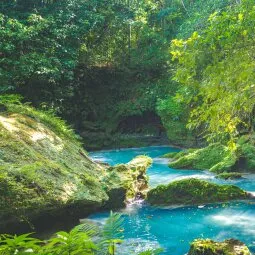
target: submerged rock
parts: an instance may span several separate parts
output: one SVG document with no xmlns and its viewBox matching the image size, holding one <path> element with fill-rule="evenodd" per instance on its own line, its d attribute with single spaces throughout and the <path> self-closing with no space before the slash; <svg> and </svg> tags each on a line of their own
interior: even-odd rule
<svg viewBox="0 0 255 255">
<path fill-rule="evenodd" d="M 64 122 L 51 114 L 39 111 L 26 105 L 18 104 L 7 104 L 5 109 L 0 114 L 0 220 L 1 232 L 9 231 L 13 224 L 19 222 L 29 227 L 30 223 L 44 227 L 51 224 L 50 219 L 54 222 L 62 218 L 66 219 L 83 217 L 105 206 L 107 201 L 112 200 L 121 205 L 127 198 L 135 195 L 146 186 L 145 170 L 151 159 L 144 157 L 138 157 L 122 168 L 118 166 L 108 170 L 109 166 L 97 164 L 90 159 L 73 132 L 68 128 Z M 118 186 L 123 188 L 121 192 L 116 192 Z M 109 181 L 105 185 L 105 180 Z"/>
<path fill-rule="evenodd" d="M 175 181 L 167 185 L 160 185 L 155 188 L 150 190 L 147 195 L 147 199 L 150 204 L 155 205 L 164 205 L 183 204 L 188 205 L 209 203 L 220 202 L 231 200 L 245 199 L 249 198 L 249 194 L 238 187 L 231 185 L 220 185 L 212 183 L 206 181 L 193 178 L 185 179 L 186 180 Z"/>
<path fill-rule="evenodd" d="M 247 246 L 243 243 L 238 240 L 232 239 L 226 240 L 222 242 L 214 242 L 213 240 L 207 239 L 197 239 L 191 243 L 191 246 L 188 255 L 251 255 L 251 254 Z"/>
</svg>

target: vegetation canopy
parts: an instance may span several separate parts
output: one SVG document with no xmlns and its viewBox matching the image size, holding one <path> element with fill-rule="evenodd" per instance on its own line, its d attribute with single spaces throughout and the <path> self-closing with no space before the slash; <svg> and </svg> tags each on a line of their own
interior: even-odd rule
<svg viewBox="0 0 255 255">
<path fill-rule="evenodd" d="M 4 233 L 24 233 L 17 225 L 25 228 L 24 232 L 32 227 L 47 227 L 64 219 L 71 223 L 98 211 L 123 208 L 127 204 L 139 204 L 136 214 L 128 210 L 128 218 L 143 212 L 141 223 L 136 219 L 134 225 L 139 223 L 136 234 L 142 232 L 145 240 L 136 237 L 143 251 L 140 255 L 155 255 L 161 253 L 158 243 L 168 238 L 169 234 L 151 224 L 153 216 L 145 214 L 152 210 L 160 215 L 162 211 L 139 202 L 147 201 L 152 205 L 198 205 L 197 209 L 204 209 L 203 203 L 214 203 L 254 198 L 255 142 L 255 0 L 0 0 L 0 226 Z M 0 236 L 0 255 L 23 255 L 27 254 L 48 255 L 117 255 L 124 251 L 124 243 L 123 216 L 111 213 L 105 224 L 98 226 L 91 224 L 80 225 L 69 231 L 60 231 L 48 240 L 38 240 L 30 234 Z M 221 254 L 232 255 L 249 254 L 249 250 L 243 243 L 232 239 L 219 243 L 209 240 L 198 239 L 191 244 L 190 255 Z M 127 147 L 136 148 L 129 151 L 103 151 L 98 154 L 89 154 L 86 150 L 118 149 Z M 254 250 L 254 241 L 247 238 L 254 232 L 254 224 L 247 224 L 249 231 L 245 236 Z M 185 149 L 163 147 L 143 148 L 153 145 L 171 144 Z M 167 242 L 166 254 L 174 253 L 181 255 Z M 187 239 L 180 237 L 175 245 L 183 248 Z M 163 231 L 154 235 L 155 243 L 151 243 L 149 231 Z M 149 240 L 153 249 L 146 251 L 143 244 Z M 252 203 L 241 204 L 241 208 L 254 208 Z M 209 228 L 204 232 L 212 235 L 217 228 Z M 165 160 L 160 161 L 158 155 L 174 150 L 164 156 Z M 172 243 L 182 230 L 178 226 L 176 237 L 170 236 Z M 244 223 L 234 234 L 243 234 Z M 154 218 L 157 225 L 161 222 L 160 216 Z M 187 208 L 182 208 L 185 218 L 188 214 Z M 154 156 L 155 162 L 149 157 L 145 153 Z M 189 219 L 200 214 L 198 210 Z M 223 219 L 212 215 L 213 220 Z M 241 219 L 249 220 L 250 216 L 245 216 Z M 201 236 L 201 232 L 190 236 Z M 204 176 L 211 182 L 203 181 Z M 229 220 L 229 229 L 233 225 Z M 89 155 L 97 155 L 92 159 Z"/>
</svg>

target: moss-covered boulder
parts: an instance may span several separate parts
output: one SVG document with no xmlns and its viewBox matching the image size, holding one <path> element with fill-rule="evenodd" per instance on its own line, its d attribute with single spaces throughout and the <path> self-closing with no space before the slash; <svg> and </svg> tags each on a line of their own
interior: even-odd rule
<svg viewBox="0 0 255 255">
<path fill-rule="evenodd" d="M 35 223 L 42 217 L 48 219 L 42 224 L 47 225 L 51 217 L 59 220 L 62 216 L 68 219 L 86 215 L 105 206 L 111 196 L 119 205 L 129 197 L 135 196 L 139 189 L 140 179 L 145 178 L 146 167 L 149 166 L 150 159 L 145 157 L 136 158 L 124 167 L 128 171 L 123 171 L 118 167 L 108 170 L 109 166 L 100 165 L 90 159 L 72 130 L 60 119 L 56 118 L 52 113 L 39 111 L 31 107 L 16 102 L 14 103 L 5 103 L 3 109 L 0 113 L 0 221 L 1 231 L 5 231 L 11 224 L 19 222 L 30 222 Z M 123 186 L 124 197 L 113 195 L 117 186 Z M 108 184 L 104 183 L 107 178 Z"/>
<path fill-rule="evenodd" d="M 104 190 L 100 181 L 101 176 L 105 174 L 105 169 L 92 161 L 84 150 L 72 131 L 66 125 L 63 121 L 53 116 L 52 114 L 38 111 L 26 105 L 16 104 L 6 104 L 6 111 L 1 112 L 0 117 L 0 218 L 0 224 L 2 228 L 10 222 L 21 220 L 27 220 L 31 221 L 40 215 L 47 214 L 58 214 L 61 209 L 66 208 L 66 212 L 67 216 L 69 211 L 86 214 L 102 206 L 108 199 L 107 193 Z"/>
<path fill-rule="evenodd" d="M 232 239 L 226 240 L 222 242 L 216 242 L 212 240 L 208 239 L 197 239 L 192 242 L 191 245 L 188 255 L 251 255 L 251 253 L 246 245 L 238 240 Z"/>
<path fill-rule="evenodd" d="M 104 177 L 103 182 L 106 186 L 106 190 L 109 197 L 109 201 L 107 202 L 106 207 L 111 208 L 124 206 L 122 205 L 131 201 L 138 198 L 144 198 L 148 190 L 148 178 L 146 174 L 146 170 L 152 163 L 152 159 L 146 156 L 138 156 L 126 164 L 121 164 L 108 168 L 107 171 L 109 174 Z"/>
<path fill-rule="evenodd" d="M 221 173 L 217 175 L 216 174 L 216 178 L 220 179 L 229 180 L 239 179 L 242 178 L 243 174 L 241 173 L 235 172 L 232 172 L 228 173 Z"/>
<path fill-rule="evenodd" d="M 176 153 L 176 152 L 167 154 L 163 156 L 170 159 L 169 167 L 173 168 L 182 169 L 192 169 L 209 170 L 216 173 L 231 172 L 255 172 L 255 135 L 253 134 L 243 136 L 237 141 L 235 150 L 232 150 L 228 147 L 224 145 L 219 143 L 215 143 L 208 146 L 204 148 L 198 149 L 189 149 Z"/>
<path fill-rule="evenodd" d="M 193 178 L 185 179 L 186 180 L 175 181 L 167 185 L 160 185 L 155 188 L 150 190 L 147 195 L 147 200 L 150 204 L 155 205 L 164 205 L 183 204 L 188 205 L 208 203 L 221 202 L 232 200 L 247 199 L 250 195 L 238 187 L 231 185 L 220 185 L 212 183 L 206 181 Z"/>
<path fill-rule="evenodd" d="M 194 169 L 209 170 L 215 172 L 221 172 L 228 171 L 236 164 L 237 158 L 236 154 L 227 147 L 219 143 L 216 143 L 204 148 L 195 150 L 181 152 L 175 155 L 174 156 L 173 161 L 169 163 L 169 166 L 173 168 L 188 169 Z"/>
</svg>

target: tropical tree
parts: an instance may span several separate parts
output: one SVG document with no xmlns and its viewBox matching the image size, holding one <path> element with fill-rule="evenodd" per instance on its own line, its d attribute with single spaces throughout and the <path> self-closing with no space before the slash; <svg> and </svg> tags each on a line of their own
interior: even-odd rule
<svg viewBox="0 0 255 255">
<path fill-rule="evenodd" d="M 234 7 L 229 7 L 223 12 L 216 12 L 209 17 L 208 24 L 206 28 L 200 32 L 194 32 L 192 36 L 186 40 L 173 40 L 171 54 L 177 65 L 174 79 L 182 85 L 182 94 L 177 94 L 177 98 L 189 104 L 191 111 L 190 120 L 188 127 L 195 129 L 201 126 L 207 131 L 208 138 L 232 140 L 241 133 L 248 132 L 253 132 L 254 124 L 255 93 L 254 78 L 255 69 L 254 54 L 254 43 L 255 7 L 253 1 L 248 0 Z"/>
</svg>

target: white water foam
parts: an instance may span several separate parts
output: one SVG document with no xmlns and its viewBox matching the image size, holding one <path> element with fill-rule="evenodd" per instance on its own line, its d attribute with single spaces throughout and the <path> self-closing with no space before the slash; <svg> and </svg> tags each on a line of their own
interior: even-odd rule
<svg viewBox="0 0 255 255">
<path fill-rule="evenodd" d="M 169 161 L 169 159 L 165 158 L 155 157 L 157 158 L 153 158 L 153 162 L 156 163 L 160 164 L 167 165 Z"/>
<path fill-rule="evenodd" d="M 240 214 L 236 214 L 229 212 L 224 214 L 219 214 L 211 216 L 212 220 L 221 225 L 226 226 L 234 226 L 234 227 L 239 229 L 239 231 L 245 233 L 243 234 L 251 235 L 255 235 L 255 215 L 253 214 L 246 213 Z"/>
<path fill-rule="evenodd" d="M 130 255 L 131 253 L 136 254 L 146 251 L 150 250 L 154 250 L 160 248 L 160 246 L 158 242 L 157 241 L 147 240 L 139 238 L 128 238 L 130 239 L 126 239 L 122 244 L 120 244 L 116 254 L 119 255 Z"/>
<path fill-rule="evenodd" d="M 252 195 L 252 197 L 254 197 L 255 199 L 255 192 L 254 191 L 250 192 L 252 191 L 247 191 L 248 193 Z"/>
</svg>

